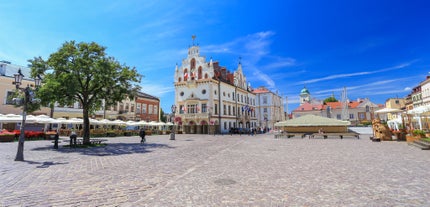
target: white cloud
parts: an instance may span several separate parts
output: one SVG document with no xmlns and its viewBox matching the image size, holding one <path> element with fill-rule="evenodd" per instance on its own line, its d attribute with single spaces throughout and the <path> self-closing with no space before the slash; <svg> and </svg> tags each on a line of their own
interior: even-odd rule
<svg viewBox="0 0 430 207">
<path fill-rule="evenodd" d="M 404 90 L 405 91 L 411 91 L 413 89 L 409 87 L 405 87 Z"/>
<path fill-rule="evenodd" d="M 169 93 L 174 92 L 174 87 L 172 86 L 161 85 L 152 83 L 150 84 L 141 84 L 142 90 L 144 92 L 150 94 L 154 96 L 161 97 L 166 94 Z"/>
<path fill-rule="evenodd" d="M 296 65 L 296 60 L 292 58 L 288 57 L 270 56 L 270 46 L 272 42 L 271 38 L 276 34 L 272 31 L 262 31 L 232 40 L 232 41 L 216 45 L 201 46 L 201 50 L 205 53 L 212 54 L 222 54 L 235 55 L 242 58 L 242 65 L 245 71 L 250 71 L 253 76 L 247 78 L 249 79 L 261 81 L 270 89 L 275 91 L 276 87 L 275 81 L 272 79 L 273 74 L 267 74 L 262 72 L 262 70 L 266 71 L 268 70 L 289 67 Z M 269 62 L 271 64 L 261 65 L 261 60 L 265 58 L 265 62 Z"/>
<path fill-rule="evenodd" d="M 297 85 L 306 84 L 324 81 L 327 80 L 338 79 L 348 77 L 359 76 L 364 75 L 368 75 L 378 73 L 385 72 L 393 70 L 401 69 L 407 67 L 412 64 L 415 60 L 410 62 L 397 65 L 392 67 L 380 69 L 373 71 L 355 72 L 357 73 L 342 74 L 332 75 L 320 78 L 313 79 L 299 82 L 298 83 Z"/>
<path fill-rule="evenodd" d="M 261 73 L 260 71 L 256 70 L 253 74 L 256 78 L 261 80 L 266 83 L 268 88 L 272 90 L 276 89 L 275 82 L 266 74 Z"/>
</svg>

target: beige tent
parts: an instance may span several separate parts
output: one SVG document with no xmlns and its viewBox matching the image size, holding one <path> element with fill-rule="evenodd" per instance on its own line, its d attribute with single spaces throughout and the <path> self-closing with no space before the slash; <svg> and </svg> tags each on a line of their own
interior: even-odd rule
<svg viewBox="0 0 430 207">
<path fill-rule="evenodd" d="M 324 117 L 312 115 L 306 115 L 293 119 L 276 123 L 275 126 L 283 129 L 283 131 L 291 132 L 310 133 L 316 133 L 321 130 L 324 132 L 333 133 L 348 132 L 347 126 L 351 125 L 349 121 L 343 121 Z"/>
</svg>

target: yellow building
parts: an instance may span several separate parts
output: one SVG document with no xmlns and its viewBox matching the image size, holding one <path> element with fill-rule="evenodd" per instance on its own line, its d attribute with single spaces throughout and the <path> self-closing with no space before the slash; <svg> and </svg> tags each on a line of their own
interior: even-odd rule
<svg viewBox="0 0 430 207">
<path fill-rule="evenodd" d="M 0 96 L 2 99 L 0 110 L 0 114 L 22 114 L 22 107 L 16 107 L 12 102 L 9 97 L 13 95 L 16 88 L 17 87 L 13 84 L 14 80 L 14 74 L 18 73 L 19 68 L 24 76 L 21 87 L 25 87 L 28 85 L 34 85 L 34 79 L 29 78 L 30 76 L 30 69 L 11 64 L 10 62 L 4 61 L 0 61 Z M 41 110 L 36 111 L 30 114 L 39 115 L 43 114 L 48 116 L 50 109 L 46 107 L 42 107 Z"/>
<path fill-rule="evenodd" d="M 390 98 L 386 100 L 385 104 L 386 108 L 397 109 L 404 109 L 406 106 L 406 100 L 403 98 Z M 387 115 L 387 119 L 390 120 L 396 119 L 397 118 L 397 114 L 395 113 L 388 113 Z"/>
</svg>

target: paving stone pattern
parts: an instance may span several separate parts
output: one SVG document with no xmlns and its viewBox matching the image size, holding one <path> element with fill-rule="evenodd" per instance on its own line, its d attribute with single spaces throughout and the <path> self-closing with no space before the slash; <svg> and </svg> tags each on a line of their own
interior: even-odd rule
<svg viewBox="0 0 430 207">
<path fill-rule="evenodd" d="M 0 206 L 206 206 L 378 206 L 430 206 L 430 153 L 408 145 L 404 142 L 371 142 L 366 134 L 359 139 L 349 138 L 342 139 L 274 139 L 272 134 L 254 136 L 176 135 L 176 141 L 169 140 L 169 135 L 147 136 L 147 144 L 141 145 L 139 137 L 128 137 L 108 138 L 108 146 L 88 149 L 71 149 L 63 147 L 68 141 L 61 142 L 59 150 L 54 150 L 52 141 L 25 141 L 25 162 L 14 162 L 18 143 L 0 143 Z"/>
</svg>

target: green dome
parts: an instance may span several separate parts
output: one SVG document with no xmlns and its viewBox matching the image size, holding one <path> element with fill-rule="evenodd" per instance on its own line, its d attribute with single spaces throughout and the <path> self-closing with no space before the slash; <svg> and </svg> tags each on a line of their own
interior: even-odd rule
<svg viewBox="0 0 430 207">
<path fill-rule="evenodd" d="M 302 89 L 300 94 L 310 94 L 310 93 L 307 88 L 304 88 Z"/>
</svg>

